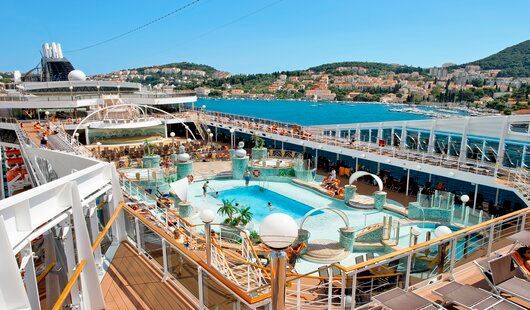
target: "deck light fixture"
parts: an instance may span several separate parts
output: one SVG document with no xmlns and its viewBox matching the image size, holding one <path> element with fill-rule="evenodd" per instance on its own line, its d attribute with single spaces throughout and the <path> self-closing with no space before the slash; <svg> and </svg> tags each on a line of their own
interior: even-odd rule
<svg viewBox="0 0 530 310">
<path fill-rule="evenodd" d="M 295 241 L 298 236 L 298 226 L 294 219 L 287 214 L 279 213 L 273 213 L 265 218 L 262 222 L 259 229 L 259 233 L 263 243 L 273 250 L 270 255 L 271 259 L 271 288 L 272 292 L 271 299 L 273 309 L 281 310 L 285 309 L 285 305 L 286 265 L 286 254 L 284 250 L 288 248 Z"/>
<path fill-rule="evenodd" d="M 200 218 L 202 222 L 203 222 L 205 227 L 204 231 L 206 242 L 206 258 L 208 266 L 211 266 L 211 224 L 215 219 L 215 213 L 211 210 L 207 209 L 203 209 L 200 213 Z"/>
</svg>

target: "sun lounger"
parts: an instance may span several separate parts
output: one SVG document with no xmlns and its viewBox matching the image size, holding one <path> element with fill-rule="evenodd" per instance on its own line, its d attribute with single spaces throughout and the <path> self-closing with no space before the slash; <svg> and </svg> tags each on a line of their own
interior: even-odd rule
<svg viewBox="0 0 530 310">
<path fill-rule="evenodd" d="M 521 275 L 520 271 L 513 261 L 511 255 L 506 255 L 489 261 L 489 264 L 491 276 L 491 281 L 492 287 L 499 293 L 503 292 L 513 296 L 518 297 L 526 301 L 530 302 L 530 282 L 517 276 Z"/>
<path fill-rule="evenodd" d="M 414 293 L 406 291 L 400 288 L 395 288 L 390 290 L 372 297 L 373 301 L 384 307 L 385 309 L 400 310 L 418 310 L 443 309 L 443 308 L 424 298 Z"/>
<path fill-rule="evenodd" d="M 446 285 L 433 290 L 433 293 L 440 296 L 446 304 L 452 304 L 467 309 L 485 310 L 488 309 L 523 309 L 523 308 L 501 297 L 481 289 L 468 285 L 461 284 L 457 282 L 451 282 Z"/>
</svg>

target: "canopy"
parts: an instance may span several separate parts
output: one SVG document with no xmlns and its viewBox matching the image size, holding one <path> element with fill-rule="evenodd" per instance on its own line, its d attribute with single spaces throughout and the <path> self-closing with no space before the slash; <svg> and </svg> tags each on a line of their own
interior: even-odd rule
<svg viewBox="0 0 530 310">
<path fill-rule="evenodd" d="M 358 178 L 369 175 L 370 176 L 373 178 L 374 178 L 378 185 L 379 191 L 383 191 L 383 183 L 381 179 L 378 176 L 365 171 L 357 171 L 350 176 L 349 183 L 350 185 L 358 179 Z"/>
<path fill-rule="evenodd" d="M 189 182 L 188 178 L 183 178 L 175 182 L 171 183 L 170 184 L 170 193 L 176 196 L 182 201 L 187 201 L 188 192 L 189 186 Z"/>
</svg>

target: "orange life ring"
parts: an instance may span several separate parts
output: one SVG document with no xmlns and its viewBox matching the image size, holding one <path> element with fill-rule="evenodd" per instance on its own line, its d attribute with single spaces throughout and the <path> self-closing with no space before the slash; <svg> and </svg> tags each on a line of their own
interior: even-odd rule
<svg viewBox="0 0 530 310">
<path fill-rule="evenodd" d="M 261 173 L 261 171 L 257 169 L 256 169 L 252 171 L 252 175 L 255 177 L 260 177 Z"/>
<path fill-rule="evenodd" d="M 191 174 L 187 175 L 187 176 L 189 183 L 192 183 L 194 180 L 194 176 Z"/>
</svg>

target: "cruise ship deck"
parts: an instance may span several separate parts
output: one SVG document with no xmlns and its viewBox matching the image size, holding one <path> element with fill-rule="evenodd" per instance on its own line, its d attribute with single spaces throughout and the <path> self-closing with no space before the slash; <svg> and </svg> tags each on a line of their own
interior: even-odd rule
<svg viewBox="0 0 530 310">
<path fill-rule="evenodd" d="M 374 123 L 305 126 L 241 115 L 220 113 L 196 106 L 197 97 L 184 93 L 158 94 L 135 83 L 65 80 L 44 82 L 20 82 L 10 94 L 0 97 L 0 108 L 7 114 L 0 118 L 2 193 L 0 204 L 0 260 L 0 309 L 404 309 L 414 309 L 521 309 L 530 307 L 528 296 L 519 291 L 501 290 L 505 279 L 528 284 L 527 254 L 530 241 L 524 237 L 530 230 L 530 173 L 528 169 L 530 140 L 530 115 L 451 118 Z M 495 266 L 506 261 L 509 271 L 500 282 Z M 456 287 L 478 299 L 471 301 L 452 293 Z"/>
</svg>

